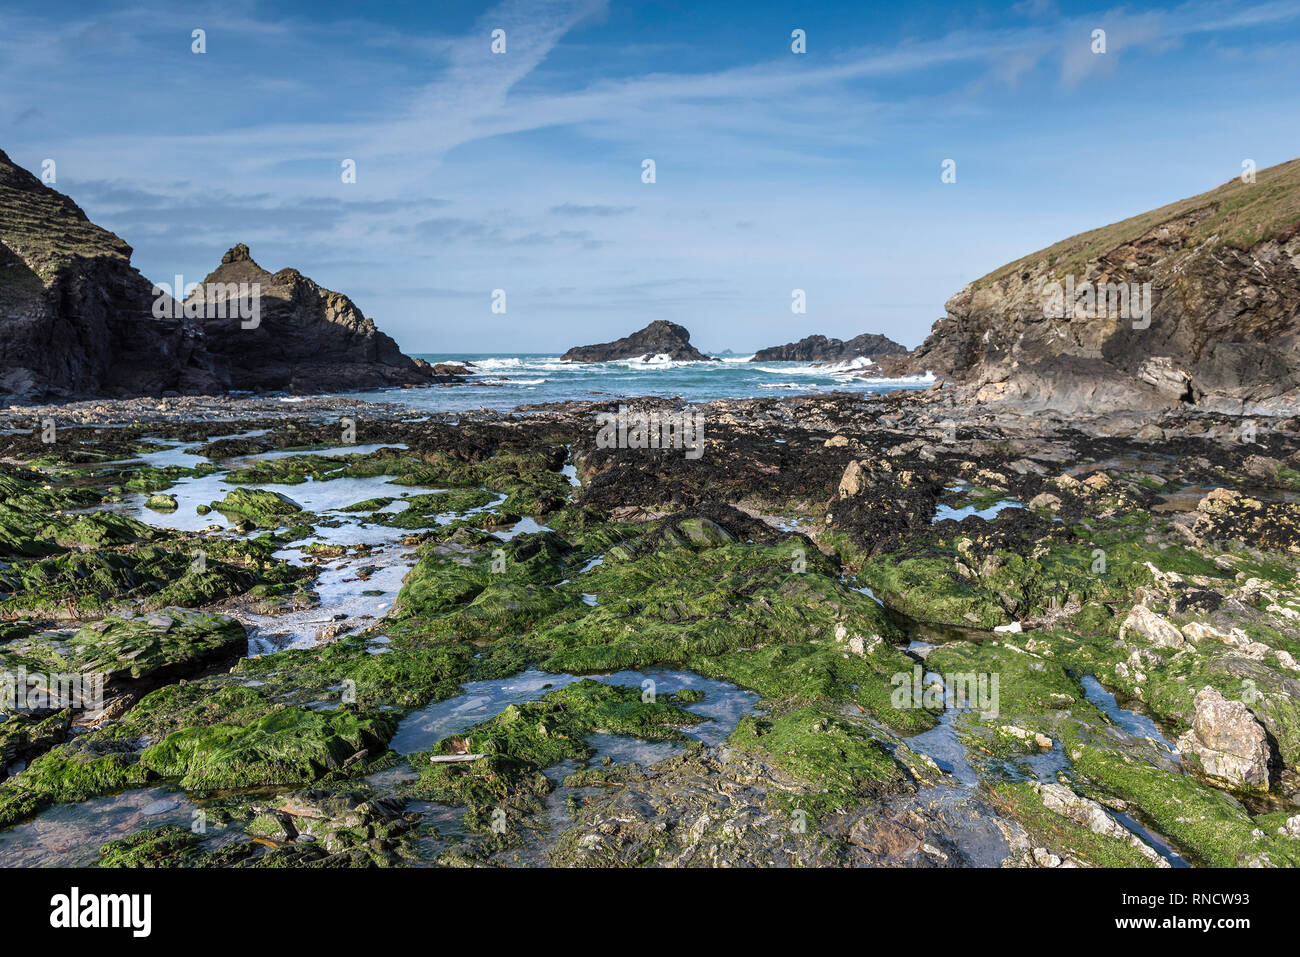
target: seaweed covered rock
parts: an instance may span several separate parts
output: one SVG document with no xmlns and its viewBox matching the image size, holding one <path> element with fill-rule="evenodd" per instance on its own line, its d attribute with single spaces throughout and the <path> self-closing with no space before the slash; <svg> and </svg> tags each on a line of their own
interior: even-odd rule
<svg viewBox="0 0 1300 957">
<path fill-rule="evenodd" d="M 106 868 L 174 868 L 197 866 L 207 857 L 199 836 L 190 830 L 170 823 L 161 827 L 149 828 L 123 838 L 105 843 L 100 848 L 98 866 Z"/>
<path fill-rule="evenodd" d="M 1216 542 L 1243 541 L 1257 547 L 1281 550 L 1294 554 L 1300 554 L 1300 505 L 1286 502 L 1264 502 L 1232 489 L 1220 488 L 1209 492 L 1197 506 L 1197 516 L 1193 531 L 1200 540 Z"/>
<path fill-rule="evenodd" d="M 70 708 L 96 719 L 118 715 L 149 690 L 167 682 L 189 678 L 208 667 L 246 653 L 247 643 L 243 626 L 235 619 L 172 607 L 163 613 L 131 618 L 109 617 L 82 628 L 66 640 L 60 633 L 31 635 L 0 645 L 0 671 L 25 671 L 27 701 L 41 701 L 54 708 Z M 25 729 L 0 723 L 0 736 L 11 729 L 28 757 L 62 741 L 57 727 Z"/>
<path fill-rule="evenodd" d="M 207 664 L 245 654 L 247 641 L 243 625 L 234 618 L 171 606 L 158 612 L 135 618 L 109 617 L 79 630 L 69 642 L 69 655 L 79 670 L 103 673 L 110 684 L 118 681 L 148 679 L 159 681 L 190 675 Z"/>
<path fill-rule="evenodd" d="M 330 853 L 335 854 L 360 848 L 372 856 L 375 863 L 392 865 L 411 853 L 407 844 L 421 816 L 405 812 L 405 802 L 398 797 L 314 788 L 291 792 L 249 826 L 250 833 L 266 827 L 279 828 L 280 841 L 317 841 Z"/>
<path fill-rule="evenodd" d="M 72 720 L 72 710 L 66 708 L 47 716 L 39 714 L 15 714 L 0 722 L 0 781 L 7 776 L 9 766 L 17 762 L 26 762 L 60 744 L 67 738 Z"/>
<path fill-rule="evenodd" d="M 177 542 L 67 551 L 37 559 L 0 565 L 0 610 L 15 616 L 31 615 L 58 620 L 83 620 L 118 611 L 161 608 L 171 605 L 195 607 L 247 591 L 260 583 L 272 583 L 275 588 L 301 577 L 302 571 L 270 557 L 274 547 L 265 543 L 209 541 L 203 550 L 205 560 L 198 562 L 194 543 Z"/>
<path fill-rule="evenodd" d="M 553 691 L 536 701 L 508 706 L 500 715 L 441 741 L 431 752 L 414 755 L 411 760 L 420 777 L 410 790 L 415 795 L 467 807 L 466 820 L 473 828 L 503 836 L 503 843 L 510 843 L 518 828 L 542 809 L 540 801 L 553 787 L 542 771 L 566 760 L 585 760 L 595 752 L 586 739 L 597 732 L 634 736 L 645 741 L 686 742 L 681 730 L 704 720 L 700 715 L 684 710 L 685 698 L 667 694 L 648 701 L 639 687 L 608 684 L 586 678 Z"/>
<path fill-rule="evenodd" d="M 241 486 L 231 489 L 223 499 L 210 503 L 211 508 L 234 520 L 246 521 L 259 527 L 274 528 L 283 525 L 286 517 L 302 512 L 302 506 L 281 493 L 264 489 L 245 488 Z"/>
<path fill-rule="evenodd" d="M 941 486 L 932 476 L 909 470 L 896 470 L 888 460 L 855 460 L 849 462 L 840 478 L 836 496 L 830 503 L 826 517 L 827 524 L 832 530 L 847 532 L 869 555 L 883 550 L 907 532 L 928 527 L 934 514 Z"/>
<path fill-rule="evenodd" d="M 309 783 L 382 753 L 396 728 L 396 719 L 386 714 L 362 715 L 347 709 L 320 712 L 291 706 L 274 712 L 247 725 L 219 724 L 180 730 L 140 754 L 140 764 L 162 778 L 175 779 L 186 789 L 216 789 Z"/>
</svg>

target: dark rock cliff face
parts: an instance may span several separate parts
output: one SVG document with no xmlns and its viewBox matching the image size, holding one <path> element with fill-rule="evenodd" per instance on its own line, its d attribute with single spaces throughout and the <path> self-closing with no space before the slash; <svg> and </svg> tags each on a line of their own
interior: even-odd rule
<svg viewBox="0 0 1300 957">
<path fill-rule="evenodd" d="M 1069 240 L 1010 265 L 962 289 L 945 304 L 947 315 L 934 325 L 931 335 L 897 371 L 937 373 L 971 387 L 975 399 L 1006 401 L 1029 408 L 1092 411 L 1190 406 L 1229 413 L 1295 414 L 1300 405 L 1300 160 L 1258 172 L 1255 184 L 1235 181 L 1212 191 Z M 1140 289 L 1149 282 L 1149 315 L 1130 304 L 1127 316 L 1110 299 L 1121 285 Z M 1079 300 L 1065 304 L 1057 294 L 1063 288 L 1074 288 Z"/>
<path fill-rule="evenodd" d="M 0 152 L 0 400 L 24 402 L 72 398 L 215 394 L 228 390 L 326 392 L 459 381 L 455 375 L 436 375 L 427 363 L 407 357 L 346 296 L 323 289 L 291 268 L 271 275 L 253 262 L 245 245 L 235 246 L 204 283 L 258 285 L 258 321 L 253 328 L 224 300 L 226 291 L 198 289 L 184 306 L 154 292 L 154 285 L 130 265 L 131 247 L 116 235 L 93 224 L 70 198 L 52 189 Z"/>
<path fill-rule="evenodd" d="M 212 392 L 220 388 L 204 358 L 201 329 L 182 320 L 152 318 L 153 286 L 130 265 L 131 247 L 112 233 L 93 224 L 71 199 L 53 190 L 0 152 L 0 395 L 23 401 L 68 397 Z"/>
<path fill-rule="evenodd" d="M 791 343 L 762 349 L 755 353 L 751 361 L 778 361 L 829 362 L 851 360 L 860 357 L 872 358 L 889 355 L 905 355 L 908 351 L 905 347 L 881 334 L 863 334 L 846 341 L 819 335 L 812 335 Z"/>
<path fill-rule="evenodd" d="M 631 335 L 612 342 L 571 348 L 560 358 L 570 361 L 596 362 L 664 355 L 675 361 L 716 361 L 702 353 L 690 344 L 690 333 L 683 326 L 663 320 L 657 320 Z"/>
<path fill-rule="evenodd" d="M 253 391 L 284 390 L 300 393 L 325 392 L 425 384 L 435 381 L 450 381 L 448 377 L 436 377 L 427 363 L 404 356 L 393 339 L 380 331 L 346 295 L 325 289 L 291 267 L 272 274 L 252 260 L 248 247 L 240 243 L 225 254 L 220 264 L 186 302 L 187 310 L 202 314 L 207 351 L 217 375 L 228 388 Z M 256 315 L 247 300 L 241 313 L 237 296 L 227 296 L 238 286 L 258 292 Z"/>
</svg>

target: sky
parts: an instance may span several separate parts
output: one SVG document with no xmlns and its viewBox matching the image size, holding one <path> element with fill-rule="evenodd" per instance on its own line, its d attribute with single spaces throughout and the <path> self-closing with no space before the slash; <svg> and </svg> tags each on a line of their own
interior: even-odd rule
<svg viewBox="0 0 1300 957">
<path fill-rule="evenodd" d="M 615 339 L 659 318 L 686 325 L 699 348 L 743 353 L 817 333 L 844 338 L 875 331 L 915 347 L 960 287 L 1005 263 L 1072 235 L 1217 186 L 1239 175 L 1246 159 L 1262 168 L 1300 155 L 1300 3 L 1240 0 L 1118 6 L 1036 0 L 1014 3 L 807 3 L 605 0 L 415 0 L 386 3 L 22 3 L 0 0 L 0 149 L 36 174 L 52 158 L 58 188 L 135 248 L 134 264 L 153 281 L 200 281 L 238 241 L 268 270 L 293 266 L 326 287 L 346 293 L 409 353 L 559 352 L 573 345 Z M 194 53 L 193 31 L 204 30 L 205 53 Z M 493 312 L 494 290 L 504 290 L 505 313 Z M 803 290 L 806 312 L 792 311 L 794 290 Z M 504 53 L 492 50 L 496 30 L 504 31 Z"/>
</svg>

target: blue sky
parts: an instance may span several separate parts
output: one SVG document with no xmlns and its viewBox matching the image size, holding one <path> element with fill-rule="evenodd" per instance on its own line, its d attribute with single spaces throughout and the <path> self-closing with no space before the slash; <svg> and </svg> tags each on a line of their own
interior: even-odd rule
<svg viewBox="0 0 1300 957">
<path fill-rule="evenodd" d="M 617 337 L 660 317 L 687 325 L 701 348 L 745 351 L 810 335 L 881 332 L 914 347 L 961 285 L 1037 247 L 1229 181 L 1249 158 L 1262 167 L 1299 156 L 1300 2 L 1198 2 L 1123 7 L 1039 0 L 1010 4 L 735 3 L 566 0 L 344 4 L 269 3 L 29 5 L 0 0 L 0 147 L 29 170 L 55 159 L 58 188 L 135 247 L 135 264 L 150 279 L 198 281 L 239 241 L 269 270 L 291 266 L 352 298 L 409 352 L 546 352 Z M 807 313 L 791 313 L 791 290 L 806 290 Z M 490 312 L 492 290 L 506 290 L 507 313 Z M 206 30 L 207 53 L 191 53 L 193 29 Z M 506 30 L 506 53 L 491 52 L 491 31 Z M 806 31 L 807 53 L 791 52 L 792 30 Z M 356 160 L 356 183 L 341 182 L 342 160 Z M 940 182 L 943 160 L 956 161 L 956 183 Z M 642 183 L 643 159 L 655 159 L 657 182 Z M 1106 53 L 1091 52 L 1093 30 L 1106 30 Z"/>
</svg>

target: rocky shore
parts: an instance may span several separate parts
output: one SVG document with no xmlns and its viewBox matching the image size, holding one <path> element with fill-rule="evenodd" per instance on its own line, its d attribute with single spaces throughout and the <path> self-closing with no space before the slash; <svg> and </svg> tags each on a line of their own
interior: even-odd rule
<svg viewBox="0 0 1300 957">
<path fill-rule="evenodd" d="M 106 676 L 96 707 L 10 706 L 0 722 L 0 861 L 138 866 L 579 865 L 1294 866 L 1300 862 L 1300 421 L 1182 409 L 1154 416 L 1021 414 L 972 402 L 964 389 L 921 392 L 716 401 L 686 410 L 664 399 L 626 400 L 633 413 L 702 415 L 705 454 L 695 460 L 672 448 L 600 447 L 594 418 L 617 402 L 429 415 L 348 400 L 176 399 L 11 409 L 0 416 L 0 671 Z"/>
</svg>

